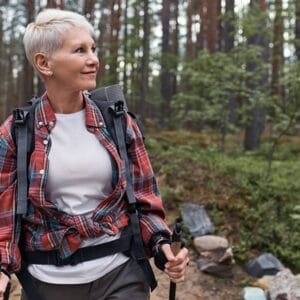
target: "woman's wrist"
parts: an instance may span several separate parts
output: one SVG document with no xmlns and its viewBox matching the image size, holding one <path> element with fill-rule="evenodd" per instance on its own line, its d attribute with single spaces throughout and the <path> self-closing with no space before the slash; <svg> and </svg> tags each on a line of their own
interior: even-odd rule
<svg viewBox="0 0 300 300">
<path fill-rule="evenodd" d="M 9 279 L 11 279 L 11 275 L 6 269 L 6 268 L 1 267 L 1 273 L 5 274 Z"/>
</svg>

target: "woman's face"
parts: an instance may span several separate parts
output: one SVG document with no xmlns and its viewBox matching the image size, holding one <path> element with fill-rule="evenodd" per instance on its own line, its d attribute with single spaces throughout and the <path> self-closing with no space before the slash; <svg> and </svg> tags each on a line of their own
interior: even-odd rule
<svg viewBox="0 0 300 300">
<path fill-rule="evenodd" d="M 99 66 L 99 62 L 95 50 L 95 43 L 93 39 L 87 31 L 81 28 L 72 28 L 67 32 L 63 42 L 63 46 L 52 54 L 48 61 L 50 70 L 54 73 L 51 77 L 52 83 L 53 81 L 57 84 L 54 86 L 62 86 L 62 88 L 73 91 L 90 90 L 96 87 L 96 77 Z"/>
</svg>

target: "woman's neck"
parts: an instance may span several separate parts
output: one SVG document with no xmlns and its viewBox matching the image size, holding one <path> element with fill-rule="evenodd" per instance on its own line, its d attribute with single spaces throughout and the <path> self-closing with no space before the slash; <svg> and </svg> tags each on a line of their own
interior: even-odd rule
<svg viewBox="0 0 300 300">
<path fill-rule="evenodd" d="M 61 91 L 56 91 L 51 89 L 47 89 L 46 92 L 53 109 L 55 113 L 59 113 L 66 114 L 73 113 L 82 110 L 84 107 L 84 103 L 82 91 L 74 91 L 74 92 L 59 90 Z"/>
</svg>

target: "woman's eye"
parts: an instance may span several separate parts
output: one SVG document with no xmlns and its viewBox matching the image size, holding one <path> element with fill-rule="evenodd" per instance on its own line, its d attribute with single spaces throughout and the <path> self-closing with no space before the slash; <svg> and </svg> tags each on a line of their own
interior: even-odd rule
<svg viewBox="0 0 300 300">
<path fill-rule="evenodd" d="M 83 53 L 84 51 L 83 47 L 79 47 L 81 48 L 78 48 L 74 51 L 77 53 Z"/>
<path fill-rule="evenodd" d="M 92 47 L 92 51 L 94 54 L 97 50 L 97 48 L 96 47 Z"/>
</svg>

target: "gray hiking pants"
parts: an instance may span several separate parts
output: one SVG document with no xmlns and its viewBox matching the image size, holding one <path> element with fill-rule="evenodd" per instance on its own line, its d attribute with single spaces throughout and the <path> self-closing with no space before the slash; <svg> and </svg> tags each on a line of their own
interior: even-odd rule
<svg viewBox="0 0 300 300">
<path fill-rule="evenodd" d="M 150 300 L 150 292 L 143 273 L 139 265 L 131 259 L 130 260 L 99 279 L 87 284 L 69 284 L 71 285 L 63 284 L 49 284 L 33 278 L 34 283 L 38 291 L 41 296 L 41 300 Z M 22 291 L 21 300 L 30 300 Z"/>
</svg>

